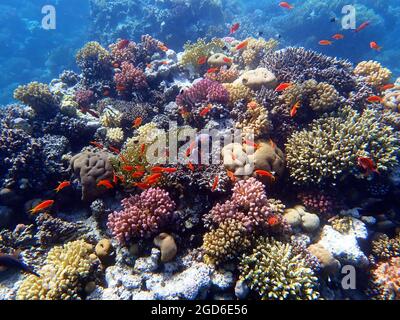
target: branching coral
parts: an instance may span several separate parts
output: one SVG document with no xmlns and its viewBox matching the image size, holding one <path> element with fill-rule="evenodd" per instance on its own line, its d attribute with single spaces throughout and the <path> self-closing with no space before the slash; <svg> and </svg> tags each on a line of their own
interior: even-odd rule
<svg viewBox="0 0 400 320">
<path fill-rule="evenodd" d="M 287 244 L 268 238 L 262 238 L 257 241 L 257 245 L 251 255 L 245 255 L 241 260 L 239 267 L 241 274 L 241 279 L 245 281 L 253 291 L 257 293 L 262 300 L 273 299 L 301 299 L 314 300 L 319 298 L 318 285 L 318 280 L 313 271 L 307 263 L 305 257 L 300 254 L 295 254 L 291 244 Z"/>
<path fill-rule="evenodd" d="M 80 292 L 84 284 L 85 278 L 88 277 L 92 262 L 89 257 L 93 250 L 93 246 L 81 240 L 73 242 L 70 242 L 61 247 L 55 247 L 48 253 L 45 266 L 39 270 L 40 277 L 30 275 L 24 280 L 17 293 L 17 300 L 73 300 L 80 299 Z"/>
<path fill-rule="evenodd" d="M 391 127 L 381 122 L 379 111 L 372 109 L 367 109 L 361 114 L 345 106 L 336 116 L 325 117 L 314 121 L 309 129 L 294 133 L 286 145 L 287 160 L 290 173 L 296 184 L 305 184 L 309 183 L 318 184 L 328 181 L 335 182 L 350 174 L 361 176 L 357 161 L 357 157 L 369 157 L 374 160 L 380 172 L 388 171 L 398 163 L 397 156 L 399 149 L 399 143 Z"/>
<path fill-rule="evenodd" d="M 400 300 L 400 257 L 392 257 L 386 262 L 382 262 L 378 264 L 376 268 L 372 272 L 370 282 L 370 286 L 368 292 L 374 299 L 381 300 Z"/>
<path fill-rule="evenodd" d="M 270 130 L 272 126 L 268 118 L 268 111 L 264 107 L 259 104 L 255 102 L 252 103 L 250 102 L 246 112 L 243 114 L 239 115 L 238 119 L 235 125 L 237 128 L 242 130 L 242 134 L 245 136 L 249 134 L 254 134 L 255 139 L 261 137 L 259 136 L 267 135 Z"/>
<path fill-rule="evenodd" d="M 383 68 L 380 63 L 375 61 L 370 60 L 368 61 L 364 61 L 358 64 L 354 70 L 354 72 L 357 76 L 361 76 L 366 78 L 366 82 L 371 85 L 378 87 L 383 85 L 389 82 L 392 75 L 389 69 Z"/>
<path fill-rule="evenodd" d="M 135 56 L 137 49 L 136 43 L 132 42 L 128 40 L 124 40 L 120 39 L 116 43 L 109 46 L 114 63 L 130 62 L 135 63 Z"/>
<path fill-rule="evenodd" d="M 174 214 L 175 204 L 167 192 L 159 188 L 152 188 L 143 192 L 139 195 L 132 196 L 122 200 L 123 209 L 120 211 L 116 211 L 109 215 L 107 226 L 112 232 L 115 237 L 123 244 L 124 244 L 135 238 L 147 238 L 156 235 L 174 219 Z"/>
<path fill-rule="evenodd" d="M 241 56 L 242 56 L 245 66 L 248 67 L 257 66 L 261 58 L 266 55 L 273 50 L 278 46 L 278 41 L 274 39 L 266 40 L 262 38 L 256 39 L 249 37 L 247 47 L 243 51 Z"/>
<path fill-rule="evenodd" d="M 245 227 L 241 223 L 231 219 L 227 219 L 226 221 L 222 222 L 218 228 L 209 232 L 204 235 L 202 248 L 204 252 L 204 261 L 208 264 L 218 264 L 222 262 L 228 261 L 237 257 L 247 249 L 249 248 L 251 244 L 250 237 Z"/>
<path fill-rule="evenodd" d="M 18 87 L 14 92 L 14 98 L 21 101 L 25 104 L 30 106 L 36 113 L 41 114 L 46 114 L 48 113 L 53 114 L 57 109 L 57 102 L 55 98 L 52 94 L 48 85 L 41 83 L 36 82 L 32 82 L 27 85 L 23 85 Z"/>
<path fill-rule="evenodd" d="M 94 42 L 88 42 L 83 48 L 79 50 L 76 56 L 76 60 L 78 65 L 83 68 L 87 67 L 88 64 L 93 64 L 97 62 L 101 64 L 106 64 L 111 62 L 110 57 L 111 59 L 109 52 L 104 48 L 97 42 L 93 41 Z"/>
<path fill-rule="evenodd" d="M 387 260 L 393 257 L 400 257 L 400 233 L 395 237 L 391 239 L 385 234 L 378 234 L 373 240 L 371 244 L 372 250 L 372 254 L 373 258 L 379 261 Z"/>
<path fill-rule="evenodd" d="M 111 143 L 120 144 L 124 141 L 124 133 L 122 129 L 117 127 L 118 128 L 108 128 L 107 131 L 106 136 L 107 138 Z"/>
<path fill-rule="evenodd" d="M 143 89 L 147 87 L 147 82 L 145 74 L 139 69 L 135 68 L 133 64 L 125 61 L 121 65 L 121 72 L 115 74 L 114 79 L 118 91 L 122 93 L 126 93 L 131 94 L 135 91 Z"/>
<path fill-rule="evenodd" d="M 205 78 L 222 83 L 231 83 L 235 81 L 239 76 L 239 71 L 237 67 L 238 66 L 233 65 L 229 68 L 225 67 L 221 67 L 219 71 L 215 73 L 206 73 Z"/>
<path fill-rule="evenodd" d="M 242 101 L 249 102 L 253 99 L 254 95 L 251 89 L 246 86 L 242 84 L 225 83 L 223 85 L 228 92 L 229 94 L 229 105 L 233 105 L 237 102 Z"/>
</svg>

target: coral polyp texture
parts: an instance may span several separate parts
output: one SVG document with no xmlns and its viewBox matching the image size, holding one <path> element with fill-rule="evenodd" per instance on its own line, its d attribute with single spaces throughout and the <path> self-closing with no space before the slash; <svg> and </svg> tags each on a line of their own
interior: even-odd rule
<svg viewBox="0 0 400 320">
<path fill-rule="evenodd" d="M 357 4 L 357 21 L 370 21 L 355 33 L 349 30 L 335 31 L 337 24 L 328 21 L 340 1 L 297 1 L 293 4 L 246 1 L 182 0 L 90 0 L 90 18 L 86 44 L 79 31 L 63 39 L 64 31 L 35 32 L 37 23 L 28 19 L 17 20 L 29 36 L 22 44 L 19 35 L 4 41 L 0 55 L 2 95 L 14 91 L 15 102 L 0 109 L 0 300 L 175 300 L 179 299 L 250 300 L 294 300 L 399 299 L 400 215 L 400 83 L 396 43 L 378 35 L 385 25 L 381 15 L 390 15 L 390 22 L 397 21 L 400 5 Z M 345 268 L 357 268 L 356 289 L 346 291 L 342 283 Z M 74 7 L 75 0 L 68 0 L 68 8 L 59 0 L 58 16 Z M 6 18 L 10 20 L 20 18 L 26 10 L 13 10 Z M 29 59 L 18 55 L 22 49 L 29 51 Z M 16 34 L 3 24 L 4 34 Z M 46 70 L 34 64 L 41 60 Z M 49 49 L 46 43 L 60 44 Z"/>
</svg>

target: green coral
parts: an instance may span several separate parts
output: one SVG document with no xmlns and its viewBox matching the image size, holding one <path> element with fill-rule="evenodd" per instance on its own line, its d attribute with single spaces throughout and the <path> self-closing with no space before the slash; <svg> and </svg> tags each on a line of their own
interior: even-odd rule
<svg viewBox="0 0 400 320">
<path fill-rule="evenodd" d="M 296 254 L 294 248 L 291 244 L 280 242 L 271 238 L 261 238 L 257 240 L 257 244 L 251 255 L 244 255 L 240 262 L 239 269 L 241 274 L 240 278 L 247 283 L 250 288 L 260 296 L 262 300 L 275 299 L 279 299 L 314 300 L 319 298 L 318 285 L 318 279 L 308 264 L 306 258 L 301 254 Z"/>
<path fill-rule="evenodd" d="M 92 262 L 90 255 L 93 251 L 93 246 L 82 240 L 70 242 L 62 246 L 56 246 L 48 253 L 45 265 L 39 270 L 40 278 L 33 275 L 28 276 L 22 283 L 17 293 L 17 300 L 75 300 L 80 299 L 80 292 L 83 287 L 85 279 L 88 277 Z"/>
<path fill-rule="evenodd" d="M 379 111 L 371 108 L 365 109 L 362 114 L 346 106 L 337 113 L 314 121 L 309 129 L 294 133 L 289 139 L 286 145 L 287 161 L 291 176 L 296 184 L 322 183 L 328 180 L 334 183 L 349 175 L 353 175 L 359 178 L 365 178 L 357 163 L 357 157 L 369 157 L 374 161 L 379 172 L 382 173 L 389 170 L 398 164 L 397 156 L 399 152 L 399 142 L 392 127 L 385 124 Z"/>
<path fill-rule="evenodd" d="M 225 45 L 222 39 L 217 38 L 213 38 L 210 42 L 206 42 L 206 39 L 201 38 L 195 43 L 187 42 L 184 46 L 184 52 L 179 62 L 180 66 L 191 66 L 195 68 L 199 68 L 198 59 L 204 56 L 208 57 L 213 54 L 218 52 L 222 52 L 222 49 Z"/>
<path fill-rule="evenodd" d="M 29 106 L 37 113 L 42 114 L 50 111 L 54 111 L 56 106 L 57 102 L 52 94 L 48 85 L 43 83 L 35 82 L 31 82 L 30 84 L 18 86 L 14 92 L 14 98 L 18 100 Z"/>
</svg>

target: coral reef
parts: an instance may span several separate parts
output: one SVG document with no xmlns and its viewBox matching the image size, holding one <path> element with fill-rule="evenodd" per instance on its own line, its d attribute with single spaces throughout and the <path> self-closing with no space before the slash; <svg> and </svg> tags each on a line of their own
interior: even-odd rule
<svg viewBox="0 0 400 320">
<path fill-rule="evenodd" d="M 378 87 L 388 83 L 392 75 L 389 69 L 382 67 L 381 63 L 374 61 L 370 60 L 361 62 L 355 67 L 354 72 L 357 76 L 365 77 L 366 82 L 374 87 Z"/>
</svg>

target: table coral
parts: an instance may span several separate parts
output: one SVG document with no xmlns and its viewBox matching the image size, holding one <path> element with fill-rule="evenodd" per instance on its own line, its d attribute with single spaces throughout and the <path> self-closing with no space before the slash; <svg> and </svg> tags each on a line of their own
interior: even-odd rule
<svg viewBox="0 0 400 320">
<path fill-rule="evenodd" d="M 358 64 L 354 70 L 355 74 L 366 78 L 366 82 L 376 87 L 378 87 L 388 83 L 390 81 L 392 74 L 389 69 L 383 67 L 379 62 L 370 60 L 368 61 L 363 61 Z"/>
<path fill-rule="evenodd" d="M 398 163 L 397 156 L 400 148 L 392 127 L 379 122 L 380 115 L 376 109 L 366 109 L 362 114 L 345 106 L 336 116 L 325 117 L 314 121 L 311 125 L 310 129 L 301 131 L 293 134 L 286 145 L 287 161 L 291 176 L 296 184 L 320 184 L 328 181 L 335 182 L 347 175 L 353 175 L 363 177 L 357 164 L 357 158 L 364 156 L 369 157 L 375 161 L 380 172 L 388 171 Z"/>
<path fill-rule="evenodd" d="M 262 300 L 275 299 L 299 299 L 314 300 L 319 298 L 318 285 L 318 279 L 302 255 L 293 253 L 293 246 L 288 243 L 283 243 L 270 238 L 261 238 L 257 240 L 257 244 L 252 253 L 243 257 L 240 262 L 239 267 L 241 274 L 241 279 L 245 281 L 254 292 L 259 295 Z"/>
<path fill-rule="evenodd" d="M 132 196 L 122 200 L 123 209 L 120 211 L 116 211 L 109 215 L 107 226 L 120 243 L 124 244 L 135 238 L 147 238 L 158 233 L 174 219 L 174 214 L 175 204 L 167 192 L 159 188 L 152 188 L 143 192 L 139 195 Z"/>
<path fill-rule="evenodd" d="M 93 246 L 81 240 L 67 243 L 63 246 L 58 246 L 49 251 L 47 256 L 45 265 L 39 270 L 40 278 L 33 275 L 28 276 L 22 283 L 18 291 L 17 296 L 17 300 L 75 300 L 80 299 L 80 292 L 85 280 L 88 276 L 92 263 L 89 256 L 93 250 Z"/>
</svg>

